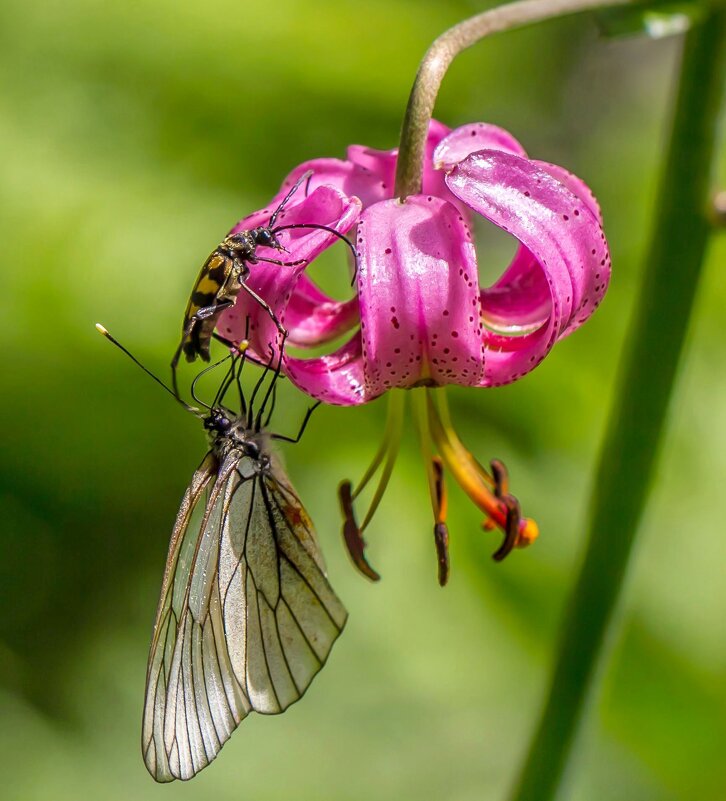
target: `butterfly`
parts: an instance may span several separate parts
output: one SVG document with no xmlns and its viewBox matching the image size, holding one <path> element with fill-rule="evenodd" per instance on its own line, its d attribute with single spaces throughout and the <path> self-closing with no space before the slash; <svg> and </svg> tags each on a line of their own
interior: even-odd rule
<svg viewBox="0 0 726 801">
<path fill-rule="evenodd" d="M 346 622 L 347 612 L 330 585 L 314 527 L 273 448 L 273 440 L 299 441 L 315 406 L 309 409 L 295 438 L 267 432 L 271 409 L 263 426 L 265 408 L 273 402 L 279 370 L 266 367 L 247 404 L 239 377 L 246 357 L 235 357 L 216 397 L 202 418 L 211 446 L 192 478 L 183 499 L 172 532 L 149 655 L 142 727 L 142 753 L 148 771 L 159 782 L 190 779 L 215 758 L 236 727 L 251 712 L 279 714 L 300 698 L 325 663 Z M 233 383 L 238 385 L 241 410 L 236 414 L 223 405 L 224 396 Z M 263 400 L 255 412 L 254 403 L 269 373 Z M 98 329 L 139 364 L 102 326 Z"/>
</svg>

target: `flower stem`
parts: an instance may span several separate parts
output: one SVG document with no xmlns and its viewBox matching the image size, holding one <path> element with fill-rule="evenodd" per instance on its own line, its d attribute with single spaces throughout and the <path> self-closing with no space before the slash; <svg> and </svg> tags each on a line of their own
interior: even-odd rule
<svg viewBox="0 0 726 801">
<path fill-rule="evenodd" d="M 480 13 L 452 27 L 436 39 L 426 53 L 419 67 L 409 99 L 402 127 L 395 183 L 395 195 L 402 198 L 421 192 L 425 143 L 437 95 L 445 74 L 455 57 L 464 50 L 490 34 L 524 26 L 548 19 L 586 10 L 626 4 L 634 0 L 519 0 Z"/>
<path fill-rule="evenodd" d="M 569 602 L 548 697 L 512 801 L 549 801 L 557 795 L 598 663 L 601 659 L 613 617 L 616 612 L 636 532 L 647 497 L 704 257 L 709 235 L 709 182 L 714 156 L 719 104 L 726 76 L 726 8 L 714 8 L 686 35 L 670 143 L 663 169 L 652 238 L 641 291 L 628 338 L 629 349 L 623 359 L 620 384 L 602 450 L 590 506 L 589 539 L 581 571 Z"/>
</svg>

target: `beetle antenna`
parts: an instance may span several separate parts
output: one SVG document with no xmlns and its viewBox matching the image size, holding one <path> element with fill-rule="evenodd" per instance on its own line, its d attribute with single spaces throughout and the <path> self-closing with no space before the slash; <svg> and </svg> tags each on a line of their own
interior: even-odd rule
<svg viewBox="0 0 726 801">
<path fill-rule="evenodd" d="M 358 254 L 352 242 L 346 236 L 332 228 L 321 224 L 307 223 L 301 223 L 297 224 L 289 224 L 276 227 L 273 232 L 276 234 L 280 231 L 294 229 L 313 229 L 326 231 L 345 243 L 352 253 L 354 261 L 354 266 L 353 281 L 354 283 L 358 270 Z"/>
<path fill-rule="evenodd" d="M 307 188 L 309 187 L 309 182 L 313 174 L 313 170 L 309 170 L 302 174 L 286 195 L 272 214 L 268 223 L 268 228 L 273 228 L 276 220 L 278 216 L 288 202 L 302 184 L 307 181 L 308 183 L 308 187 L 306 187 L 306 196 L 307 194 Z"/>
</svg>

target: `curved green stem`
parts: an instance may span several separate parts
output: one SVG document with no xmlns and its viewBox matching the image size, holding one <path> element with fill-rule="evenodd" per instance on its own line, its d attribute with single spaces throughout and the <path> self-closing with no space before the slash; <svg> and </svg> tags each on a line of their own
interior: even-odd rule
<svg viewBox="0 0 726 801">
<path fill-rule="evenodd" d="M 588 695 L 618 605 L 631 551 L 647 496 L 706 249 L 709 232 L 709 181 L 714 158 L 716 123 L 726 74 L 726 8 L 713 9 L 686 35 L 672 133 L 661 182 L 653 236 L 623 364 L 620 385 L 602 450 L 590 507 L 589 539 L 581 571 L 569 603 L 548 698 L 512 799 L 516 801 L 548 801 L 556 797 Z"/>
<path fill-rule="evenodd" d="M 420 65 L 412 88 L 404 118 L 400 142 L 395 184 L 395 196 L 402 197 L 421 192 L 425 143 L 437 95 L 444 76 L 455 57 L 464 50 L 490 34 L 520 27 L 547 19 L 587 10 L 627 4 L 634 0 L 520 0 L 485 11 L 454 26 L 437 38 L 426 53 Z"/>
</svg>

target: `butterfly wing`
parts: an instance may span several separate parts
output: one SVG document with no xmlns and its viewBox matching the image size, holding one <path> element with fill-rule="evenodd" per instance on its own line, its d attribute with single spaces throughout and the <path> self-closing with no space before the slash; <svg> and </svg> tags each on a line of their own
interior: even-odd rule
<svg viewBox="0 0 726 801">
<path fill-rule="evenodd" d="M 149 660 L 143 730 L 143 754 L 148 769 L 157 782 L 191 778 L 213 760 L 232 732 L 251 709 L 268 714 L 281 712 L 301 696 L 323 664 L 344 623 L 346 612 L 328 584 L 310 520 L 279 468 L 260 472 L 259 463 L 234 451 L 217 470 L 215 457 L 209 457 L 195 475 L 179 513 L 172 538 Z M 200 527 L 190 529 L 191 513 L 215 475 Z"/>
<path fill-rule="evenodd" d="M 314 529 L 309 517 L 279 464 L 273 459 L 271 468 L 257 476 L 252 490 L 256 495 L 250 505 L 254 519 L 249 527 L 245 549 L 245 566 L 246 652 L 243 659 L 236 662 L 238 676 L 245 675 L 245 690 L 255 711 L 265 714 L 275 714 L 283 711 L 302 696 L 314 677 L 325 663 L 333 645 L 345 624 L 348 614 L 328 582 Z M 228 594 L 225 606 L 225 624 L 229 615 L 234 617 L 236 604 Z M 242 589 L 242 573 L 235 592 Z"/>
<path fill-rule="evenodd" d="M 228 502 L 230 485 L 235 479 L 234 464 L 218 466 L 216 458 L 210 453 L 195 475 L 182 503 L 172 536 L 149 658 L 146 694 L 142 731 L 142 750 L 147 769 L 160 782 L 190 778 L 210 762 L 251 707 L 231 668 L 222 620 L 217 573 L 220 536 Z M 190 528 L 191 514 L 205 492 L 209 490 L 201 525 Z"/>
</svg>

